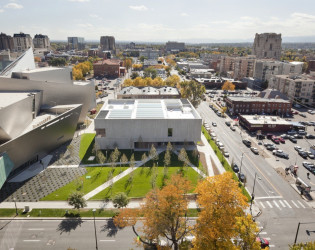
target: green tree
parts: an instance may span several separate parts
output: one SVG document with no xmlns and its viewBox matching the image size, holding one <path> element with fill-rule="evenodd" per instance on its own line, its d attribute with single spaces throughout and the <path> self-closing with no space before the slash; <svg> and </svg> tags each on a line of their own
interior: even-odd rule
<svg viewBox="0 0 315 250">
<path fill-rule="evenodd" d="M 144 78 L 149 77 L 153 78 L 152 79 L 156 78 L 157 74 L 157 70 L 153 68 L 149 67 L 145 69 L 143 74 Z"/>
<path fill-rule="evenodd" d="M 139 75 L 137 72 L 133 72 L 130 77 L 133 81 L 135 79 L 140 76 Z"/>
<path fill-rule="evenodd" d="M 158 156 L 155 146 L 154 148 L 154 144 L 152 144 L 151 147 L 149 154 L 149 156 L 153 161 L 157 161 L 158 160 Z"/>
<path fill-rule="evenodd" d="M 68 199 L 68 203 L 70 206 L 74 206 L 74 209 L 78 209 L 83 208 L 87 206 L 86 201 L 83 196 L 84 196 L 84 194 L 80 192 L 73 192 L 73 193 L 69 195 Z"/>
<path fill-rule="evenodd" d="M 164 157 L 164 166 L 168 167 L 170 165 L 171 161 L 171 155 L 169 150 L 166 150 Z"/>
<path fill-rule="evenodd" d="M 52 66 L 65 66 L 66 64 L 66 59 L 64 58 L 51 58 L 48 62 L 49 65 Z"/>
<path fill-rule="evenodd" d="M 96 154 L 96 159 L 99 164 L 104 164 L 106 160 L 106 158 L 101 150 L 98 150 Z"/>
<path fill-rule="evenodd" d="M 204 85 L 192 80 L 193 81 L 185 81 L 180 83 L 180 88 L 181 94 L 183 98 L 187 98 L 192 104 L 195 107 L 197 107 L 200 103 L 205 92 L 205 88 Z"/>
<path fill-rule="evenodd" d="M 135 159 L 134 154 L 132 154 L 130 159 L 129 164 L 130 168 L 133 169 L 135 165 Z"/>
<path fill-rule="evenodd" d="M 128 197 L 124 192 L 119 192 L 121 193 L 117 193 L 112 200 L 113 204 L 115 208 L 123 208 L 127 206 L 129 202 L 129 198 Z"/>
</svg>

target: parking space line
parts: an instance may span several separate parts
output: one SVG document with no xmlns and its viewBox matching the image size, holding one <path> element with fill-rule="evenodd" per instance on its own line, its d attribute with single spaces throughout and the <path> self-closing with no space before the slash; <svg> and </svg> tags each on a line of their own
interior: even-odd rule
<svg viewBox="0 0 315 250">
<path fill-rule="evenodd" d="M 276 246 L 274 245 L 269 245 L 270 249 L 272 247 L 273 248 Z"/>
<path fill-rule="evenodd" d="M 43 228 L 30 228 L 27 230 L 34 231 L 42 231 L 45 229 Z"/>
<path fill-rule="evenodd" d="M 280 199 L 279 202 L 283 207 L 287 207 L 286 206 Z"/>
<path fill-rule="evenodd" d="M 260 205 L 264 208 L 265 208 L 264 204 L 261 202 L 259 202 Z"/>
<path fill-rule="evenodd" d="M 268 233 L 266 232 L 261 232 L 258 234 L 265 235 Z"/>
<path fill-rule="evenodd" d="M 291 201 L 298 209 L 299 207 L 292 199 Z"/>
<path fill-rule="evenodd" d="M 297 201 L 304 209 L 305 207 L 300 201 Z"/>
<path fill-rule="evenodd" d="M 277 205 L 276 201 L 273 201 L 273 202 L 276 206 L 278 208 L 281 210 L 282 210 L 278 204 Z"/>
<path fill-rule="evenodd" d="M 269 208 L 273 208 L 273 207 L 269 201 L 267 201 L 267 204 L 271 207 Z"/>
<path fill-rule="evenodd" d="M 285 200 L 284 201 L 284 202 L 288 207 L 292 209 L 292 208 L 289 203 Z"/>
<path fill-rule="evenodd" d="M 40 242 L 40 240 L 22 240 L 25 242 Z"/>
<path fill-rule="evenodd" d="M 99 240 L 102 242 L 115 242 L 117 240 Z"/>
</svg>

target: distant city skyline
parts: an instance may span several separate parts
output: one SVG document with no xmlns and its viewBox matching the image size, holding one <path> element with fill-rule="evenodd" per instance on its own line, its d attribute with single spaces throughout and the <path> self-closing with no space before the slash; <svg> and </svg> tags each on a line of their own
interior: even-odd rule
<svg viewBox="0 0 315 250">
<path fill-rule="evenodd" d="M 51 40 L 61 40 L 66 41 L 68 36 L 75 36 L 84 37 L 86 41 L 92 40 L 97 41 L 102 35 L 114 36 L 117 41 L 130 41 L 163 42 L 170 40 L 181 41 L 190 43 L 215 42 L 253 42 L 256 33 L 274 32 L 282 34 L 283 42 L 315 42 L 315 1 L 309 0 L 302 0 L 298 2 L 291 0 L 253 2 L 249 0 L 243 0 L 236 2 L 232 0 L 219 1 L 215 0 L 200 0 L 195 3 L 185 0 L 161 1 L 127 0 L 66 0 L 44 1 L 20 0 L 3 0 L 0 6 L 0 21 L 3 25 L 0 31 L 10 35 L 21 32 L 28 33 L 32 36 L 39 33 L 48 35 Z"/>
</svg>

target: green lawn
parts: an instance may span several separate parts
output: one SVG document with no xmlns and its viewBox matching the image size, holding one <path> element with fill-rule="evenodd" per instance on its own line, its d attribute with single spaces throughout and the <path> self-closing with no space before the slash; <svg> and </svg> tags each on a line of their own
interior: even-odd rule
<svg viewBox="0 0 315 250">
<path fill-rule="evenodd" d="M 111 167 L 87 167 L 87 173 L 66 185 L 48 195 L 41 199 L 41 200 L 45 201 L 54 200 L 67 200 L 69 195 L 73 192 L 77 190 L 86 194 L 99 186 L 107 181 L 107 177 L 109 173 L 112 169 Z M 120 173 L 120 167 L 118 166 L 114 169 L 113 176 L 115 176 Z M 123 171 L 127 169 L 127 167 L 121 167 L 121 171 Z"/>
<path fill-rule="evenodd" d="M 202 131 L 210 145 L 214 151 L 218 158 L 221 162 L 226 171 L 231 172 L 233 175 L 233 179 L 238 182 L 239 182 L 239 186 L 241 189 L 243 194 L 247 197 L 250 202 L 251 198 L 247 191 L 240 181 L 239 180 L 229 163 L 228 163 L 223 155 L 205 128 L 202 125 Z"/>
<path fill-rule="evenodd" d="M 112 188 L 108 188 L 102 191 L 90 199 L 97 200 L 102 200 L 106 198 L 110 198 L 119 192 L 124 192 L 130 197 L 143 197 L 152 189 L 151 182 L 153 168 L 147 167 L 140 167 L 134 171 L 133 181 L 129 182 L 128 181 L 130 175 L 126 176 L 115 183 Z M 193 188 L 189 191 L 193 192 L 198 180 L 200 179 L 199 174 L 189 167 L 187 169 L 183 168 L 184 172 L 184 176 L 188 178 L 192 183 Z M 163 181 L 163 177 L 164 167 L 158 167 L 158 174 L 156 179 L 156 183 L 157 187 L 162 187 Z M 180 167 L 168 167 L 168 179 L 172 175 L 177 173 L 180 171 Z"/>
<path fill-rule="evenodd" d="M 94 143 L 95 134 L 90 133 L 88 134 L 83 134 L 81 137 L 80 147 L 79 152 L 79 157 L 81 161 L 87 153 L 87 152 L 89 148 L 92 143 L 93 141 Z"/>
</svg>

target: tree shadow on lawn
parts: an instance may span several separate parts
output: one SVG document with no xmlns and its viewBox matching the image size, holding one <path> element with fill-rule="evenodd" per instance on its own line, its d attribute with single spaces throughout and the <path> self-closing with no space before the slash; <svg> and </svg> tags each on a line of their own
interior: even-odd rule
<svg viewBox="0 0 315 250">
<path fill-rule="evenodd" d="M 107 236 L 110 237 L 114 237 L 118 232 L 118 231 L 122 229 L 123 228 L 116 227 L 114 223 L 113 219 L 109 219 L 111 220 L 107 220 L 106 224 L 101 228 L 101 232 L 107 232 Z"/>
<path fill-rule="evenodd" d="M 73 217 L 67 218 L 61 221 L 56 231 L 58 231 L 61 233 L 59 234 L 66 233 L 70 233 L 73 229 L 73 231 L 84 222 L 81 218 L 80 216 L 76 217 L 74 217 L 80 214 L 73 214 L 72 213 Z M 72 214 L 68 215 L 71 216 L 71 215 Z"/>
</svg>

